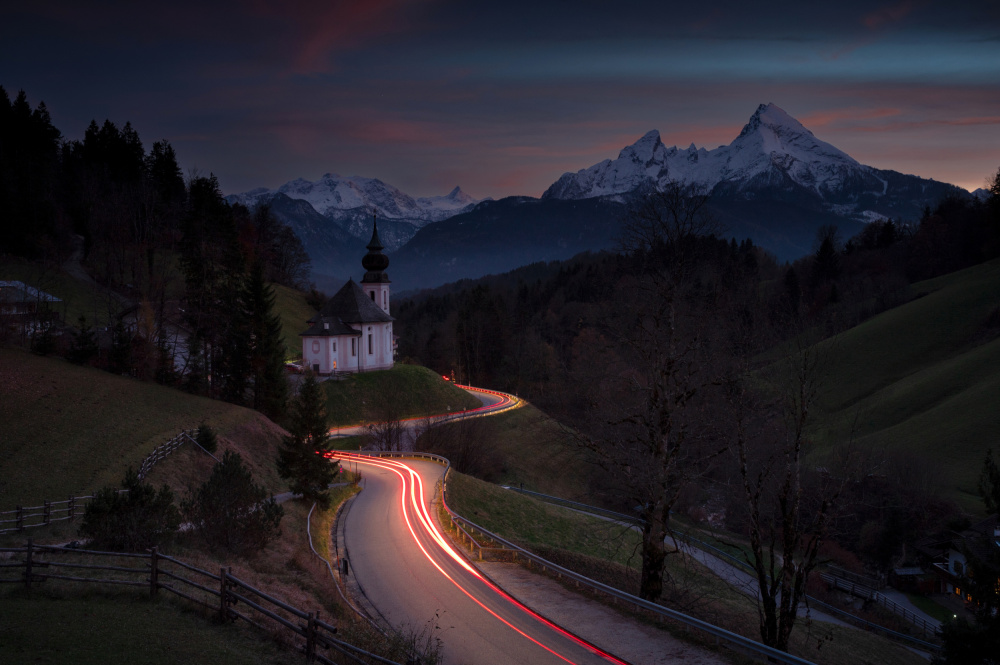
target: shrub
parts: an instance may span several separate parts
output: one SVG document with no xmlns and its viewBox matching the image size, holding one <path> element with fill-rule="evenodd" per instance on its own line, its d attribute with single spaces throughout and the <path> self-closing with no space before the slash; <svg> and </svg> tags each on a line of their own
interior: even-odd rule
<svg viewBox="0 0 1000 665">
<path fill-rule="evenodd" d="M 199 445 L 209 453 L 214 453 L 217 449 L 217 438 L 213 429 L 207 425 L 203 423 L 198 428 L 196 436 L 196 440 Z"/>
<path fill-rule="evenodd" d="M 99 490 L 92 501 L 88 503 L 79 534 L 92 540 L 92 546 L 118 551 L 138 552 L 165 543 L 177 532 L 181 516 L 173 502 L 173 493 L 166 484 L 158 491 L 148 484 L 141 481 L 130 466 L 121 484 L 123 491 L 111 486 Z"/>
<path fill-rule="evenodd" d="M 271 540 L 280 534 L 280 522 L 285 511 L 263 487 L 254 484 L 251 472 L 245 467 L 241 455 L 227 450 L 221 461 L 214 466 L 211 477 L 182 505 L 183 512 L 210 545 L 224 548 L 234 553 L 248 553 L 260 550 Z"/>
</svg>

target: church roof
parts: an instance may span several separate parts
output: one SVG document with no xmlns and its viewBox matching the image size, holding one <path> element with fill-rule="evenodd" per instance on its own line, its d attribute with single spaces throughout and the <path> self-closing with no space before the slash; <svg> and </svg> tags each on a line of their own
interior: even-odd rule
<svg viewBox="0 0 1000 665">
<path fill-rule="evenodd" d="M 352 328 L 336 317 L 331 317 L 317 316 L 310 320 L 311 325 L 309 329 L 304 332 L 300 333 L 300 336 L 321 337 L 347 335 L 362 335 L 361 331 Z"/>
<path fill-rule="evenodd" d="M 328 301 L 320 311 L 318 318 L 338 319 L 345 324 L 354 323 L 373 323 L 390 322 L 395 320 L 385 312 L 364 292 L 358 284 L 351 279 Z"/>
</svg>

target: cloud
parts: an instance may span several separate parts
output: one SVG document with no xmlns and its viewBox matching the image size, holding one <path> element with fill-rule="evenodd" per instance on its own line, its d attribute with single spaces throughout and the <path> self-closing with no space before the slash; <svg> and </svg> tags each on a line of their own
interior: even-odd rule
<svg viewBox="0 0 1000 665">
<path fill-rule="evenodd" d="M 891 24 L 897 23 L 910 14 L 915 9 L 915 3 L 909 0 L 904 0 L 896 5 L 883 7 L 873 12 L 867 14 L 861 19 L 864 26 L 871 30 L 876 30 Z"/>
<path fill-rule="evenodd" d="M 290 44 L 293 73 L 304 74 L 328 72 L 335 68 L 330 58 L 334 54 L 364 46 L 369 42 L 389 36 L 421 30 L 427 27 L 420 18 L 423 9 L 432 4 L 434 0 L 367 0 L 360 2 L 349 0 L 294 0 L 290 2 L 263 2 L 257 5 L 257 10 L 263 17 L 271 17 L 290 22 L 295 26 Z"/>
<path fill-rule="evenodd" d="M 807 128 L 825 127 L 831 125 L 840 124 L 846 121 L 861 121 L 898 116 L 901 112 L 900 108 L 886 107 L 875 108 L 849 107 L 851 108 L 822 110 L 803 115 L 797 118 Z"/>
</svg>

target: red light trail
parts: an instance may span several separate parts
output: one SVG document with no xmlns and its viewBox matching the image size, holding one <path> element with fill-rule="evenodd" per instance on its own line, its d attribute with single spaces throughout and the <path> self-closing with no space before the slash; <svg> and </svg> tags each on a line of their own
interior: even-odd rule
<svg viewBox="0 0 1000 665">
<path fill-rule="evenodd" d="M 471 565 L 453 547 L 438 530 L 423 501 L 423 483 L 419 474 L 407 465 L 398 461 L 342 452 L 337 452 L 335 456 L 391 471 L 399 477 L 402 484 L 400 504 L 404 520 L 417 546 L 432 565 L 464 594 L 475 603 L 495 618 L 519 634 L 567 663 L 573 662 L 520 629 L 488 607 L 464 587 L 437 562 L 421 542 L 410 516 L 407 499 L 409 493 L 409 504 L 426 533 L 442 550 L 449 557 L 476 579 L 502 598 L 543 625 L 584 648 L 612 663 L 619 665 L 629 665 L 623 661 L 565 630 L 532 610 L 497 586 Z"/>
</svg>

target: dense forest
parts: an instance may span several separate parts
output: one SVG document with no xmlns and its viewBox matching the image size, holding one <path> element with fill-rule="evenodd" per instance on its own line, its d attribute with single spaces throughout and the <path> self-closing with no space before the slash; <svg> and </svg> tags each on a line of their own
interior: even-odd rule
<svg viewBox="0 0 1000 665">
<path fill-rule="evenodd" d="M 253 407 L 275 416 L 284 410 L 285 393 L 280 325 L 273 311 L 272 282 L 302 289 L 310 275 L 309 259 L 296 235 L 263 207 L 253 210 L 225 202 L 216 177 L 191 174 L 185 181 L 174 150 L 167 140 L 157 141 L 147 151 L 132 124 L 90 122 L 81 141 L 67 141 L 54 125 L 43 101 L 33 111 L 23 90 L 12 100 L 0 86 L 0 253 L 47 266 L 77 265 L 107 293 L 107 330 L 95 331 L 95 321 L 40 320 L 32 324 L 31 346 L 40 353 L 62 353 L 75 362 L 99 366 L 114 372 L 157 381 Z"/>
</svg>

